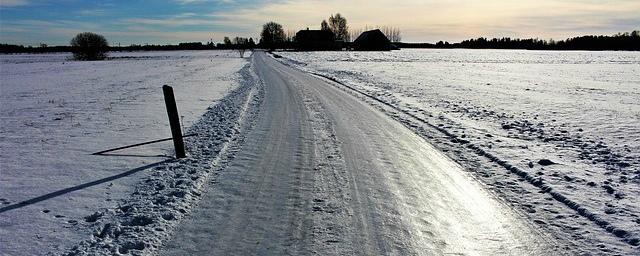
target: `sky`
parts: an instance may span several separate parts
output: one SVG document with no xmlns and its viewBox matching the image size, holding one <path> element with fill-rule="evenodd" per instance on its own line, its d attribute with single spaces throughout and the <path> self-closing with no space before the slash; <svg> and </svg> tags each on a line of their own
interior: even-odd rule
<svg viewBox="0 0 640 256">
<path fill-rule="evenodd" d="M 640 0 L 379 0 L 187 0 L 8 0 L 0 0 L 0 43 L 31 45 L 47 44 L 52 45 L 68 45 L 70 39 L 77 33 L 88 31 L 104 35 L 112 45 L 147 44 L 164 44 L 184 42 L 220 42 L 224 36 L 233 37 L 237 36 L 258 38 L 262 24 L 269 21 L 281 23 L 286 30 L 318 29 L 320 22 L 334 13 L 340 13 L 347 18 L 349 27 L 356 29 L 379 26 L 391 26 L 400 28 L 404 42 L 436 42 L 441 40 L 452 42 L 479 37 L 508 37 L 552 39 L 558 40 L 581 35 L 608 35 L 640 29 Z"/>
</svg>

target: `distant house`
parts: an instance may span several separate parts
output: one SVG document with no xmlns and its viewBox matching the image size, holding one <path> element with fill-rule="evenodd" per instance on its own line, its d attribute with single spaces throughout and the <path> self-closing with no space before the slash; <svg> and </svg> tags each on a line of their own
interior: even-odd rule
<svg viewBox="0 0 640 256">
<path fill-rule="evenodd" d="M 397 47 L 391 43 L 389 39 L 378 29 L 366 31 L 361 34 L 352 44 L 352 49 L 359 51 L 388 51 L 397 49 Z"/>
<path fill-rule="evenodd" d="M 335 50 L 340 48 L 340 46 L 335 40 L 335 36 L 333 32 L 329 30 L 311 30 L 308 29 L 304 30 L 297 31 L 295 39 L 297 49 L 306 51 L 321 50 Z"/>
</svg>

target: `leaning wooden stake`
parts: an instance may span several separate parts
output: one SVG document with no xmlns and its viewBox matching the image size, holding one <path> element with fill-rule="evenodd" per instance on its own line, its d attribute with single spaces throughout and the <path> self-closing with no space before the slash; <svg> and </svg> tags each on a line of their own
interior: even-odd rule
<svg viewBox="0 0 640 256">
<path fill-rule="evenodd" d="M 177 108 L 173 91 L 172 87 L 164 84 L 163 89 L 164 97 L 170 125 L 173 140 L 176 154 L 176 158 L 182 158 L 186 157 L 183 139 Z"/>
</svg>

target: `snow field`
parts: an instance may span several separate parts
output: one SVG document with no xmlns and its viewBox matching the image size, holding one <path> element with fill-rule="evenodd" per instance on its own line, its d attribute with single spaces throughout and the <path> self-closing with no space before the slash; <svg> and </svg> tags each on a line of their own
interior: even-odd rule
<svg viewBox="0 0 640 256">
<path fill-rule="evenodd" d="M 99 211 L 84 218 L 91 218 L 93 233 L 85 240 L 70 249 L 64 255 L 156 254 L 166 240 L 172 235 L 172 231 L 180 222 L 196 206 L 199 199 L 206 191 L 208 186 L 215 184 L 214 178 L 217 172 L 225 167 L 233 157 L 233 153 L 242 141 L 242 131 L 251 125 L 250 121 L 256 110 L 255 105 L 261 104 L 262 92 L 248 65 L 241 71 L 243 79 L 242 85 L 231 92 L 217 104 L 209 108 L 199 121 L 189 128 L 188 132 L 200 134 L 196 137 L 188 138 L 187 145 L 191 150 L 188 158 L 172 161 L 154 168 L 152 173 L 135 186 L 135 190 L 129 198 L 120 201 L 116 208 Z"/>
<path fill-rule="evenodd" d="M 0 62 L 0 166 L 0 251 L 8 255 L 41 254 L 63 250 L 90 236 L 100 214 L 93 214 L 108 209 L 115 209 L 134 192 L 135 185 L 153 169 L 176 164 L 170 159 L 173 154 L 171 141 L 115 152 L 107 156 L 94 156 L 89 154 L 106 149 L 171 136 L 161 89 L 164 84 L 173 85 L 183 126 L 188 128 L 197 122 L 208 107 L 220 100 L 244 80 L 237 72 L 248 62 L 231 51 L 177 51 L 173 52 L 131 52 L 112 53 L 109 60 L 94 62 L 69 61 L 70 54 L 50 54 L 0 55 Z"/>
<path fill-rule="evenodd" d="M 341 83 L 365 94 L 364 98 L 381 107 L 454 158 L 505 200 L 520 207 L 524 215 L 574 248 L 584 247 L 583 251 L 589 253 L 633 252 L 638 250 L 638 214 L 640 207 L 634 198 L 638 196 L 638 132 L 638 77 L 633 75 L 640 57 L 633 53 L 607 53 L 450 50 L 452 51 L 403 50 L 389 53 L 332 52 L 310 53 L 279 52 L 286 63 Z"/>
</svg>

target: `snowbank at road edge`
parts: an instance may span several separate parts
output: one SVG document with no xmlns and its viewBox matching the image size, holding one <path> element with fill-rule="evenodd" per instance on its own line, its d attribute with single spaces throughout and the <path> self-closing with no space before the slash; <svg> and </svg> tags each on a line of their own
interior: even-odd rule
<svg viewBox="0 0 640 256">
<path fill-rule="evenodd" d="M 159 249 L 177 225 L 195 206 L 208 186 L 215 178 L 217 172 L 225 167 L 234 156 L 234 152 L 243 139 L 242 131 L 250 127 L 252 118 L 263 97 L 262 85 L 253 71 L 251 64 L 247 64 L 240 72 L 242 79 L 241 86 L 231 92 L 216 105 L 208 108 L 201 118 L 184 133 L 197 133 L 198 136 L 187 138 L 186 143 L 189 154 L 187 158 L 167 161 L 156 167 L 137 185 L 129 199 L 123 200 L 116 209 L 104 209 L 84 218 L 86 222 L 91 222 L 94 230 L 92 236 L 65 252 L 51 252 L 50 255 L 89 255 L 152 254 Z"/>
</svg>

